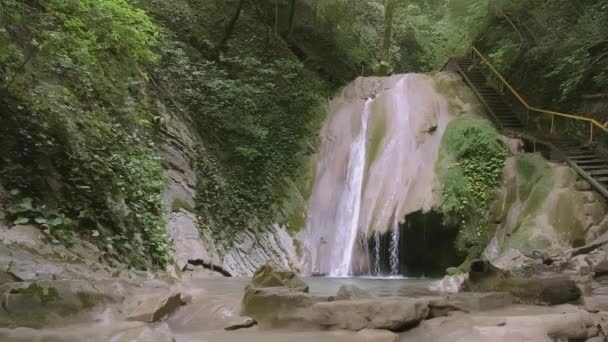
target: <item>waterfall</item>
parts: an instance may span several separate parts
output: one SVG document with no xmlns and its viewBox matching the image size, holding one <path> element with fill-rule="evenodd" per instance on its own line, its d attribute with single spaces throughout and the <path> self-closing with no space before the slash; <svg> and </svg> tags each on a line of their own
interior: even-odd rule
<svg viewBox="0 0 608 342">
<path fill-rule="evenodd" d="M 451 117 L 450 111 L 466 103 L 460 98 L 451 99 L 448 107 L 448 98 L 438 92 L 436 85 L 443 81 L 442 87 L 465 86 L 457 76 L 445 73 L 437 73 L 432 76 L 420 74 L 397 75 L 384 78 L 373 77 L 359 78 L 344 88 L 329 104 L 329 113 L 321 132 L 321 143 L 318 155 L 312 192 L 308 200 L 303 260 L 303 274 L 346 276 L 355 274 L 376 273 L 381 266 L 390 262 L 392 276 L 399 274 L 399 239 L 398 222 L 413 212 L 430 210 L 439 206 L 435 167 L 442 135 Z M 377 265 L 370 261 L 381 252 L 381 235 L 392 231 L 389 260 L 377 260 Z M 375 250 L 366 250 L 369 238 L 376 239 Z M 450 97 L 458 97 L 456 90 Z"/>
<path fill-rule="evenodd" d="M 390 247 L 390 258 L 391 276 L 398 276 L 399 274 L 399 221 L 396 219 L 394 219 L 393 229 L 392 231 Z"/>
<path fill-rule="evenodd" d="M 380 234 L 377 230 L 374 234 L 375 243 L 374 244 L 374 269 L 372 273 L 372 275 L 378 276 L 382 273 L 380 265 L 380 245 L 381 243 Z"/>
<path fill-rule="evenodd" d="M 350 270 L 352 254 L 358 232 L 361 197 L 365 167 L 367 136 L 367 128 L 372 99 L 367 99 L 361 117 L 361 127 L 358 135 L 351 145 L 346 178 L 346 185 L 340 199 L 341 205 L 337 213 L 336 226 L 336 232 L 330 272 L 330 276 L 346 276 L 350 274 Z"/>
</svg>

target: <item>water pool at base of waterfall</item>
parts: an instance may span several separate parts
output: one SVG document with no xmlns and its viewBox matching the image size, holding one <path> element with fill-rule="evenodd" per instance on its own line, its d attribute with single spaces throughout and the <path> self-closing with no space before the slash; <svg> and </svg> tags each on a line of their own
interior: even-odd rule
<svg viewBox="0 0 608 342">
<path fill-rule="evenodd" d="M 353 285 L 365 290 L 374 295 L 382 297 L 393 296 L 414 297 L 435 294 L 428 289 L 429 285 L 438 279 L 424 278 L 408 278 L 390 277 L 386 278 L 364 277 L 306 277 L 302 279 L 309 285 L 311 294 L 327 296 L 331 296 L 336 294 L 342 285 Z M 251 278 L 207 278 L 192 280 L 191 284 L 205 289 L 211 294 L 229 294 L 242 296 L 244 288 L 250 283 Z"/>
</svg>

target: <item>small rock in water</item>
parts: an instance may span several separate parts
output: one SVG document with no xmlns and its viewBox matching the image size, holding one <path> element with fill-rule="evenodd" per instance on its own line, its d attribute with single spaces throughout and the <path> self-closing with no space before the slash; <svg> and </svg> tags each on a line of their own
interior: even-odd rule
<svg viewBox="0 0 608 342">
<path fill-rule="evenodd" d="M 283 286 L 288 288 L 306 292 L 308 292 L 309 288 L 307 284 L 303 281 L 292 271 L 281 270 L 279 266 L 267 264 L 258 269 L 253 276 L 251 286 L 258 288 L 263 288 Z"/>
<path fill-rule="evenodd" d="M 224 330 L 229 331 L 231 331 L 245 328 L 249 328 L 254 326 L 258 323 L 257 322 L 251 318 L 247 317 L 242 317 L 242 322 L 236 323 L 231 325 L 224 328 Z"/>
<path fill-rule="evenodd" d="M 135 307 L 128 316 L 126 320 L 135 321 L 147 322 L 149 323 L 156 322 L 169 315 L 182 305 L 181 293 L 170 293 L 166 294 L 154 295 L 140 298 L 135 305 Z"/>
<path fill-rule="evenodd" d="M 466 285 L 466 281 L 468 280 L 468 274 L 460 274 L 458 275 L 451 275 L 445 276 L 442 280 L 434 282 L 429 286 L 429 290 L 436 292 L 447 293 L 457 293 L 463 290 Z"/>
<path fill-rule="evenodd" d="M 335 297 L 335 300 L 341 300 L 362 299 L 367 299 L 376 297 L 367 291 L 353 285 L 342 285 L 339 289 Z"/>
</svg>

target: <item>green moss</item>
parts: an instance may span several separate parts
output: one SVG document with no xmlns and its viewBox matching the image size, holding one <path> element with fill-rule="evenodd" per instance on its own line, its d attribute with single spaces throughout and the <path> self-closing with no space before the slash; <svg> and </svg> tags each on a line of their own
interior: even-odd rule
<svg viewBox="0 0 608 342">
<path fill-rule="evenodd" d="M 561 238 L 562 239 L 575 247 L 584 245 L 585 241 L 585 228 L 582 222 L 578 219 L 579 215 L 572 213 L 578 209 L 582 212 L 583 208 L 579 205 L 582 203 L 578 193 L 565 190 L 566 191 L 560 191 L 557 195 L 556 202 L 553 213 L 549 213 L 549 220 L 558 232 Z"/>
<path fill-rule="evenodd" d="M 457 116 L 465 114 L 472 114 L 481 117 L 483 116 L 483 111 L 478 99 L 471 89 L 458 77 L 456 77 L 452 74 L 440 73 L 435 73 L 433 76 L 435 90 L 446 98 L 448 105 L 448 112 L 452 115 Z M 463 112 L 465 109 L 467 113 Z"/>
<path fill-rule="evenodd" d="M 82 307 L 85 309 L 90 309 L 97 305 L 98 304 L 104 302 L 105 298 L 105 297 L 99 294 L 92 293 L 88 292 L 80 291 L 76 293 L 76 294 L 81 303 Z"/>
<path fill-rule="evenodd" d="M 38 298 L 42 304 L 46 305 L 50 303 L 55 302 L 59 299 L 59 295 L 58 290 L 52 287 L 45 288 L 36 283 L 32 283 L 26 288 L 15 289 L 11 290 L 13 293 L 17 293 L 32 297 Z"/>
<path fill-rule="evenodd" d="M 504 243 L 502 248 L 505 250 L 512 248 L 522 251 L 525 253 L 530 253 L 536 250 L 551 250 L 552 242 L 542 235 L 535 235 L 534 233 L 537 228 L 538 230 L 537 224 L 534 220 L 529 222 L 525 222 L 519 225 Z"/>
<path fill-rule="evenodd" d="M 542 177 L 548 173 L 550 167 L 546 161 L 538 154 L 525 154 L 518 157 L 516 163 L 516 170 L 518 179 L 522 181 L 519 182 L 519 198 L 527 198 L 536 184 Z"/>
<path fill-rule="evenodd" d="M 303 255 L 303 244 L 300 240 L 294 239 L 293 240 L 294 246 L 296 253 L 296 254 L 300 259 Z"/>
<path fill-rule="evenodd" d="M 387 122 L 386 99 L 380 98 L 379 100 L 372 102 L 371 114 L 371 121 L 370 125 L 371 131 L 369 139 L 369 151 L 367 155 L 367 161 L 366 165 L 371 165 L 375 161 L 386 133 L 387 127 L 386 128 Z"/>
<path fill-rule="evenodd" d="M 521 198 L 526 198 L 526 204 L 521 213 L 521 219 L 531 218 L 540 215 L 542 209 L 549 194 L 555 185 L 550 173 L 542 177 L 535 183 L 533 179 L 522 178 L 522 183 L 520 188 L 526 188 L 526 193 L 531 186 L 531 189 L 528 196 Z"/>
<path fill-rule="evenodd" d="M 181 210 L 182 209 L 186 210 L 190 212 L 195 212 L 194 208 L 186 201 L 180 198 L 175 198 L 172 203 L 171 208 L 172 212 L 177 212 Z"/>
<path fill-rule="evenodd" d="M 483 222 L 487 210 L 501 181 L 504 163 L 507 155 L 507 151 L 502 144 L 496 131 L 487 121 L 469 115 L 457 118 L 451 121 L 446 130 L 441 143 L 439 157 L 435 167 L 441 186 L 442 204 L 441 208 L 447 221 L 460 226 L 460 232 L 457 242 L 458 248 L 463 251 L 467 251 L 472 256 L 479 255 L 484 247 L 490 240 L 494 232 L 488 229 L 494 227 Z"/>
</svg>

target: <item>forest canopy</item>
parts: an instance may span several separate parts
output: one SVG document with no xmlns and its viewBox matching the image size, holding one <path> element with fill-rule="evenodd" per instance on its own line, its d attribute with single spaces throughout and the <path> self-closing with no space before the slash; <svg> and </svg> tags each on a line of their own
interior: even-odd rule
<svg viewBox="0 0 608 342">
<path fill-rule="evenodd" d="M 580 108 L 582 96 L 608 90 L 608 2 L 599 0 L 109 0 L 0 0 L 0 173 L 12 195 L 11 220 L 40 224 L 52 239 L 68 244 L 74 236 L 86 237 L 102 249 L 106 258 L 141 268 L 170 263 L 161 205 L 162 167 L 159 151 L 168 117 L 187 116 L 203 142 L 197 154 L 198 194 L 196 208 L 202 226 L 228 245 L 235 232 L 275 223 L 286 224 L 291 231 L 302 229 L 305 198 L 310 191 L 310 177 L 305 173 L 318 143 L 318 131 L 326 113 L 326 100 L 340 87 L 359 76 L 440 70 L 450 56 L 464 55 L 475 45 L 536 105 L 567 110 Z"/>
</svg>

